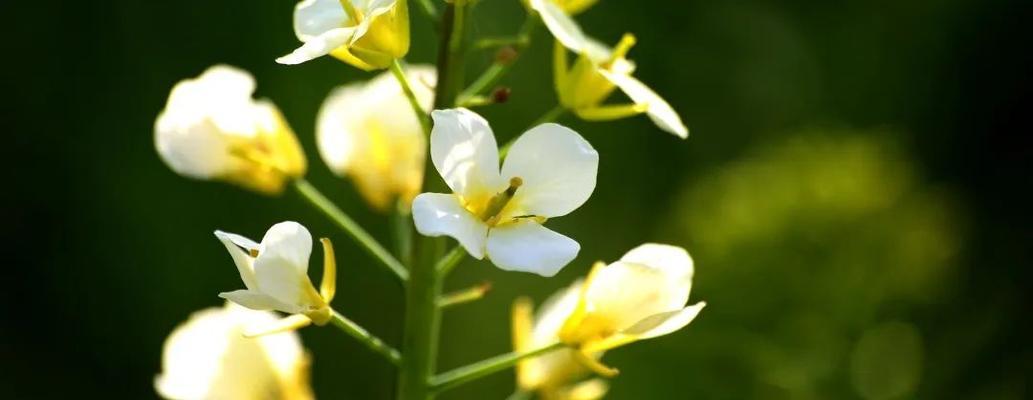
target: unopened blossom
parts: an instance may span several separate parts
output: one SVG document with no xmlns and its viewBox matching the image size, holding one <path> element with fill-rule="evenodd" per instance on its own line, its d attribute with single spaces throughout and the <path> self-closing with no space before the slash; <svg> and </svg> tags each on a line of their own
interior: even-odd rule
<svg viewBox="0 0 1033 400">
<path fill-rule="evenodd" d="M 422 235 L 433 236 L 447 235 L 455 238 L 471 256 L 481 260 L 486 256 L 501 269 L 536 273 L 543 276 L 551 276 L 576 257 L 580 247 L 577 242 L 542 226 L 546 219 L 566 215 L 579 207 L 588 199 L 595 187 L 599 156 L 589 143 L 571 129 L 552 123 L 538 125 L 521 135 L 513 144 L 500 170 L 499 153 L 493 133 L 487 122 L 474 112 L 462 108 L 434 111 L 430 150 L 433 164 L 453 193 L 422 193 L 413 202 L 413 215 L 416 228 Z"/>
<path fill-rule="evenodd" d="M 546 26 L 557 40 L 554 55 L 554 70 L 556 89 L 561 104 L 584 120 L 612 120 L 644 113 L 661 129 L 683 138 L 687 138 L 688 130 L 672 107 L 654 91 L 631 75 L 635 69 L 635 64 L 625 58 L 627 54 L 636 41 L 633 35 L 625 34 L 615 48 L 610 48 L 586 36 L 574 20 L 557 4 L 549 0 L 530 0 L 531 7 L 537 10 Z M 604 104 L 604 101 L 618 88 L 631 100 L 631 104 Z M 568 65 L 567 48 L 579 55 L 572 66 Z"/>
<path fill-rule="evenodd" d="M 213 307 L 196 312 L 185 322 L 178 326 L 165 341 L 162 359 L 162 373 L 155 378 L 155 389 L 162 398 L 178 400 L 242 400 L 265 399 L 306 400 L 314 398 L 309 383 L 309 357 L 303 348 L 299 336 L 293 332 L 283 332 L 249 339 L 242 334 L 249 326 L 274 324 L 277 318 L 272 312 L 250 310 L 228 302 L 223 308 Z"/>
<path fill-rule="evenodd" d="M 240 69 L 224 65 L 215 65 L 196 78 L 182 81 L 173 87 L 164 110 L 160 113 L 155 122 L 155 146 L 163 161 L 178 174 L 197 179 L 225 181 L 267 194 L 279 194 L 289 179 L 305 175 L 306 161 L 297 139 L 276 106 L 268 100 L 251 98 L 256 83 L 249 73 Z"/>
<path fill-rule="evenodd" d="M 322 158 L 336 175 L 350 177 L 363 197 L 377 209 L 386 210 L 399 198 L 407 207 L 420 190 L 423 179 L 426 149 L 425 134 L 398 81 L 389 73 L 384 73 L 368 82 L 351 84 L 335 89 L 325 101 L 318 115 L 317 128 L 317 144 Z M 406 69 L 406 76 L 419 103 L 427 112 L 431 108 L 436 74 L 432 66 L 416 65 Z"/>
<path fill-rule="evenodd" d="M 693 272 L 693 263 L 688 253 L 680 247 L 657 244 L 644 244 L 628 252 L 619 261 L 606 265 L 598 262 L 579 289 L 577 303 L 574 310 L 564 323 L 559 333 L 560 340 L 576 349 L 575 354 L 580 361 L 597 372 L 608 376 L 616 372 L 598 362 L 594 354 L 636 341 L 665 335 L 678 330 L 690 323 L 706 305 L 702 301 L 687 307 Z"/>
<path fill-rule="evenodd" d="M 356 67 L 367 71 L 389 67 L 394 60 L 404 57 L 408 51 L 410 42 L 407 0 L 304 0 L 296 5 L 293 18 L 295 34 L 303 44 L 291 53 L 275 60 L 282 64 L 298 64 L 328 54 Z"/>
<path fill-rule="evenodd" d="M 312 248 L 312 237 L 305 227 L 295 222 L 280 222 L 271 227 L 259 243 L 239 235 L 218 231 L 214 233 L 229 252 L 247 289 L 219 293 L 221 297 L 253 310 L 276 310 L 290 315 L 276 324 L 253 330 L 248 334 L 256 335 L 283 330 L 295 329 L 313 323 L 320 325 L 326 324 L 331 318 L 332 314 L 329 304 L 335 293 L 336 264 L 331 244 L 328 239 L 322 239 L 324 254 L 324 269 L 322 285 L 318 292 L 308 278 L 307 271 Z"/>
<path fill-rule="evenodd" d="M 605 380 L 599 379 L 585 379 L 591 372 L 578 359 L 572 349 L 565 348 L 535 357 L 523 359 L 516 367 L 518 388 L 522 391 L 538 393 L 539 397 L 545 399 L 580 400 L 589 400 L 601 398 L 609 388 Z M 517 300 L 513 307 L 512 324 L 512 334 L 514 350 L 519 353 L 530 352 L 559 342 L 559 332 L 567 318 L 574 312 L 577 306 L 582 282 L 579 280 L 569 287 L 562 289 L 544 302 L 536 315 L 532 316 L 532 306 L 529 299 L 523 298 Z M 600 357 L 603 352 L 598 352 L 591 357 Z"/>
</svg>

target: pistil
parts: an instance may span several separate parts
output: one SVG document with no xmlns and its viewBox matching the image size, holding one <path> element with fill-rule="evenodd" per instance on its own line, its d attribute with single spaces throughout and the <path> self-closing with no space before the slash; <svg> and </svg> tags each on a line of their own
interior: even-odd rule
<svg viewBox="0 0 1033 400">
<path fill-rule="evenodd" d="M 517 190 L 523 183 L 521 177 L 514 177 L 510 179 L 510 183 L 508 188 L 492 197 L 484 211 L 479 217 L 489 225 L 493 226 L 499 222 L 498 217 L 501 212 L 512 199 L 514 197 Z"/>
</svg>

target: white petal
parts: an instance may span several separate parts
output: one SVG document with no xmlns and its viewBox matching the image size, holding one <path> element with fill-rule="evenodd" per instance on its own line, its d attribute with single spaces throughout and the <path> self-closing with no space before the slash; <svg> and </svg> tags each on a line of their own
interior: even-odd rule
<svg viewBox="0 0 1033 400">
<path fill-rule="evenodd" d="M 467 198 L 494 194 L 505 189 L 506 183 L 501 181 L 499 174 L 499 161 L 497 144 L 490 126 L 480 115 L 463 108 L 433 111 L 432 116 L 434 123 L 431 136 L 431 156 L 436 169 L 451 189 L 455 192 Z"/>
<path fill-rule="evenodd" d="M 257 283 L 255 279 L 253 263 L 254 259 L 249 254 L 240 248 L 243 247 L 248 250 L 258 249 L 258 244 L 250 240 L 239 235 L 219 231 L 215 231 L 215 235 L 226 248 L 230 254 L 237 268 L 241 278 L 247 288 L 254 291 L 257 287 Z"/>
<path fill-rule="evenodd" d="M 609 73 L 605 71 L 599 71 L 608 79 L 622 90 L 629 98 L 637 104 L 648 104 L 647 115 L 659 128 L 682 138 L 687 138 L 688 130 L 678 115 L 668 103 L 650 88 L 630 75 Z"/>
<path fill-rule="evenodd" d="M 531 8 L 537 11 L 548 29 L 557 40 L 569 49 L 575 52 L 581 52 L 584 46 L 586 39 L 585 35 L 575 21 L 569 16 L 554 2 L 550 0 L 530 0 Z"/>
<path fill-rule="evenodd" d="M 312 249 L 312 236 L 306 228 L 297 222 L 286 221 L 274 225 L 268 230 L 263 238 L 259 255 L 255 263 L 261 263 L 263 259 L 274 259 L 285 263 L 301 274 L 306 274 Z"/>
<path fill-rule="evenodd" d="M 538 348 L 553 343 L 559 339 L 558 334 L 564 323 L 577 307 L 582 288 L 583 280 L 578 280 L 549 297 L 540 307 L 535 319 L 531 339 L 531 348 Z"/>
<path fill-rule="evenodd" d="M 348 43 L 356 30 L 352 28 L 337 28 L 325 32 L 317 36 L 311 38 L 298 48 L 291 53 L 282 57 L 276 59 L 276 63 L 291 65 L 299 64 L 328 54 L 337 48 Z"/>
<path fill-rule="evenodd" d="M 445 235 L 455 238 L 467 251 L 473 257 L 479 259 L 484 257 L 485 242 L 488 229 L 487 225 L 475 217 L 462 206 L 456 196 L 450 194 L 424 193 L 417 196 L 413 202 L 412 211 L 415 227 L 420 234 L 427 236 L 440 236 Z"/>
<path fill-rule="evenodd" d="M 638 335 L 642 339 L 652 338 L 668 334 L 676 331 L 691 323 L 694 319 L 705 306 L 705 302 L 700 302 L 690 306 L 677 310 L 663 313 L 650 316 L 622 332 L 626 334 Z"/>
<path fill-rule="evenodd" d="M 576 257 L 580 249 L 579 244 L 572 239 L 548 229 L 533 221 L 524 220 L 495 227 L 489 231 L 486 248 L 488 256 L 493 263 L 501 269 L 515 271 L 530 272 L 547 277 L 553 276 Z"/>
<path fill-rule="evenodd" d="M 349 25 L 349 18 L 338 0 L 305 0 L 297 4 L 294 11 L 294 30 L 299 40 L 306 42 L 330 30 L 347 26 Z"/>
<path fill-rule="evenodd" d="M 162 372 L 155 379 L 156 391 L 165 399 L 220 399 L 265 398 L 270 392 L 283 394 L 285 398 L 311 398 L 302 394 L 309 391 L 307 372 L 308 360 L 297 333 L 286 332 L 253 339 L 244 338 L 241 333 L 245 326 L 252 324 L 264 324 L 276 321 L 277 316 L 268 311 L 255 311 L 228 303 L 224 308 L 210 308 L 192 314 L 189 320 L 178 326 L 165 341 L 162 357 Z"/>
<path fill-rule="evenodd" d="M 599 158 L 599 154 L 587 141 L 574 131 L 558 124 L 547 123 L 535 127 L 520 136 L 512 146 L 502 168 L 502 178 L 507 181 L 514 177 L 520 177 L 523 182 L 512 201 L 517 205 L 517 213 L 548 217 L 555 217 L 567 214 L 581 206 L 589 198 L 595 187 Z"/>
<path fill-rule="evenodd" d="M 683 307 L 688 300 L 694 269 L 693 261 L 687 251 L 680 247 L 653 243 L 649 243 L 638 246 L 626 253 L 620 260 L 624 262 L 640 264 L 655 269 L 667 277 L 665 279 L 669 301 L 668 308 L 673 309 Z"/>
<path fill-rule="evenodd" d="M 658 270 L 642 264 L 618 261 L 602 267 L 598 272 L 593 274 L 586 290 L 586 302 L 590 310 L 599 314 L 601 318 L 612 322 L 614 330 L 623 330 L 637 323 L 648 316 L 678 309 L 684 306 L 684 290 L 670 282 L 667 275 Z M 671 306 L 676 300 L 681 300 L 680 304 Z"/>
<path fill-rule="evenodd" d="M 246 290 L 235 290 L 237 291 L 219 293 L 219 297 L 223 298 L 241 306 L 254 310 L 277 310 L 290 313 L 297 311 L 292 310 L 293 306 L 288 305 L 278 301 L 268 295 L 256 291 Z"/>
</svg>

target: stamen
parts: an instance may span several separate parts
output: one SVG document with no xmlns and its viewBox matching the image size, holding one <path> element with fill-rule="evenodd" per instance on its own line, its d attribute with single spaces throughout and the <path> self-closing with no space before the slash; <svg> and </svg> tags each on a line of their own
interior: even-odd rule
<svg viewBox="0 0 1033 400">
<path fill-rule="evenodd" d="M 637 41 L 634 35 L 630 33 L 625 33 L 614 49 L 612 54 L 605 64 L 610 65 L 619 59 L 624 58 Z"/>
<path fill-rule="evenodd" d="M 524 183 L 520 177 L 514 177 L 510 179 L 509 186 L 506 190 L 497 194 L 489 201 L 488 205 L 480 216 L 482 220 L 492 226 L 498 223 L 498 215 L 505 207 L 515 195 L 516 191 Z"/>
<path fill-rule="evenodd" d="M 259 257 L 258 256 L 259 254 L 259 250 L 257 249 L 249 249 L 249 255 L 253 258 Z"/>
</svg>

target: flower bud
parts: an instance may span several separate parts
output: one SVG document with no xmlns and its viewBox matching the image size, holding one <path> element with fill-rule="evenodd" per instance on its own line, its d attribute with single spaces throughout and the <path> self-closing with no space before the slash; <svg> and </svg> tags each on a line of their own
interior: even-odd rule
<svg viewBox="0 0 1033 400">
<path fill-rule="evenodd" d="M 210 68 L 197 78 L 182 81 L 173 87 L 166 106 L 155 121 L 155 146 L 163 161 L 174 171 L 181 175 L 197 179 L 225 181 L 266 194 L 276 194 L 281 192 L 287 180 L 305 175 L 306 160 L 296 137 L 275 105 L 267 100 L 255 100 L 251 96 L 255 88 L 254 78 L 245 71 L 225 65 L 217 65 Z"/>
</svg>

